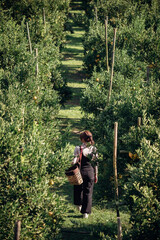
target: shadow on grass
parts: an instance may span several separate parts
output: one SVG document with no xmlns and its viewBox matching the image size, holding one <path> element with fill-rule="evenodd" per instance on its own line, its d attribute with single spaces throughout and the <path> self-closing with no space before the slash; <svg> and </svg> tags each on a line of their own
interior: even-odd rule
<svg viewBox="0 0 160 240">
<path fill-rule="evenodd" d="M 86 78 L 86 73 L 83 71 L 78 71 L 73 73 L 71 72 L 65 72 L 63 73 L 64 77 L 65 80 L 66 78 L 68 83 L 74 83 L 74 84 L 76 83 L 74 82 L 83 84 L 83 81 L 82 80 Z"/>
<path fill-rule="evenodd" d="M 67 70 L 68 72 L 72 73 L 74 71 L 76 74 L 77 68 L 80 69 L 78 68 L 79 66 L 78 67 L 75 65 L 69 66 L 67 65 L 66 64 L 63 68 Z"/>
<path fill-rule="evenodd" d="M 71 35 L 67 35 L 66 39 L 66 43 L 69 45 L 78 45 L 80 49 L 80 46 L 82 46 L 82 43 L 84 38 L 82 34 L 83 34 L 84 30 L 82 28 L 80 29 L 75 29 L 74 27 L 75 33 Z"/>
<path fill-rule="evenodd" d="M 68 46 L 69 47 L 67 47 L 63 50 L 64 54 L 72 54 L 76 55 L 84 52 L 84 50 L 82 49 L 77 48 L 73 48 Z M 72 45 L 71 43 L 70 45 Z M 75 45 L 75 44 L 74 43 L 74 45 Z"/>
<path fill-rule="evenodd" d="M 83 36 L 80 37 L 78 32 L 76 36 L 76 34 L 72 35 L 68 35 L 66 40 L 69 41 L 71 41 L 72 44 L 77 45 L 82 44 Z M 81 30 L 77 29 L 76 30 L 76 31 L 81 32 L 83 32 Z"/>
<path fill-rule="evenodd" d="M 79 104 L 82 93 L 82 90 L 83 88 L 70 87 L 70 90 L 72 95 L 70 99 L 73 103 L 74 107 L 76 105 L 77 105 L 77 100 Z M 73 106 L 70 106 L 70 110 L 71 108 L 72 110 Z M 68 107 L 68 104 L 67 107 L 65 108 L 67 111 Z"/>
<path fill-rule="evenodd" d="M 82 69 L 75 67 L 77 68 L 72 67 L 68 67 L 66 66 L 63 70 L 62 74 L 65 79 L 67 79 L 67 82 L 70 82 L 71 81 L 72 83 L 71 79 L 73 79 L 73 84 L 74 83 L 76 82 L 74 81 L 75 79 L 79 82 L 83 83 L 82 80 L 84 78 L 86 78 L 86 72 Z"/>
<path fill-rule="evenodd" d="M 77 4 L 73 4 L 72 2 L 71 6 L 73 10 L 82 10 L 82 6 Z"/>
<path fill-rule="evenodd" d="M 82 219 L 82 215 L 76 211 L 74 210 L 73 201 L 73 186 L 67 182 L 59 189 L 58 194 L 61 196 L 65 197 L 67 203 L 71 204 L 70 205 L 70 209 L 68 210 L 67 219 L 67 223 L 61 230 L 62 235 L 62 239 L 67 240 L 80 240 L 85 239 L 87 240 L 94 239 L 92 240 L 103 239 L 99 236 L 102 234 L 107 235 L 114 238 L 117 231 L 117 227 L 116 220 L 114 223 L 113 220 L 109 220 L 108 216 L 106 216 L 106 223 L 104 217 L 98 218 L 97 214 L 97 219 L 94 211 L 93 214 L 88 218 L 90 219 Z"/>
<path fill-rule="evenodd" d="M 66 228 L 62 229 L 62 239 L 69 240 L 67 239 L 76 240 L 91 240 L 89 239 L 96 240 L 101 239 L 105 239 L 107 238 L 102 238 L 102 236 L 106 236 L 107 235 L 109 237 L 115 238 L 115 237 L 117 230 L 117 224 L 113 222 L 109 222 L 105 224 L 103 223 L 101 223 L 87 224 L 87 222 L 81 226 L 80 227 L 78 223 L 74 222 L 74 225 L 77 227 Z M 75 218 L 72 217 L 71 222 L 73 218 L 76 222 Z M 81 219 L 81 216 L 80 217 Z M 85 219 L 84 220 L 85 222 Z"/>
<path fill-rule="evenodd" d="M 85 57 L 81 56 L 80 56 L 76 54 L 75 53 L 74 57 L 72 53 L 70 57 L 69 54 L 65 54 L 67 55 L 64 55 L 63 61 L 69 61 L 67 60 L 72 61 L 70 60 L 74 61 L 72 60 L 77 61 L 83 61 L 83 58 Z M 77 56 L 76 57 L 76 55 L 77 55 Z"/>
<path fill-rule="evenodd" d="M 83 26 L 78 26 L 74 21 L 75 15 L 73 14 L 75 13 L 71 14 L 72 23 L 71 24 L 72 26 L 74 31 L 83 32 L 84 32 L 84 30 Z M 70 36 L 69 34 L 68 36 Z M 74 36 L 74 33 L 73 34 Z"/>
<path fill-rule="evenodd" d="M 61 122 L 62 120 L 65 127 L 65 125 L 68 126 L 68 123 L 72 125 L 74 125 L 78 128 L 79 126 L 80 128 L 81 120 L 80 118 L 75 118 L 61 117 L 61 116 L 56 119 L 59 119 Z"/>
<path fill-rule="evenodd" d="M 82 216 L 81 215 L 71 216 L 73 215 L 68 215 L 69 218 L 73 218 L 77 219 L 78 218 L 82 218 Z"/>
</svg>

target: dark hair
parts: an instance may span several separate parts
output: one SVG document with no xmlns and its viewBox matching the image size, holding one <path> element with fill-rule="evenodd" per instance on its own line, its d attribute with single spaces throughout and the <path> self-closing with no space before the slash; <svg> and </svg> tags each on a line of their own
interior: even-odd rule
<svg viewBox="0 0 160 240">
<path fill-rule="evenodd" d="M 92 133 L 89 131 L 87 130 L 85 131 L 80 134 L 80 139 L 82 140 L 83 138 L 85 142 L 91 142 L 92 146 L 94 143 Z"/>
</svg>

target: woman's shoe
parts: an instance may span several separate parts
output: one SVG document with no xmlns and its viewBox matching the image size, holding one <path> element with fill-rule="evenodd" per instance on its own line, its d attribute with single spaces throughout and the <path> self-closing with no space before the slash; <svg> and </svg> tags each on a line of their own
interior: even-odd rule
<svg viewBox="0 0 160 240">
<path fill-rule="evenodd" d="M 84 213 L 83 216 L 83 218 L 87 219 L 89 215 L 90 214 Z"/>
</svg>

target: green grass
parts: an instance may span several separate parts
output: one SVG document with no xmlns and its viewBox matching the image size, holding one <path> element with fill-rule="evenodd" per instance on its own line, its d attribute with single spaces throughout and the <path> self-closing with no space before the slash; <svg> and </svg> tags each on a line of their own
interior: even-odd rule
<svg viewBox="0 0 160 240">
<path fill-rule="evenodd" d="M 73 27 L 74 33 L 67 36 L 67 41 L 62 53 L 64 57 L 62 64 L 65 71 L 64 78 L 66 79 L 68 87 L 69 87 L 72 93 L 72 97 L 65 103 L 65 106 L 62 106 L 58 116 L 61 121 L 62 132 L 64 132 L 69 125 L 71 129 L 69 138 L 65 140 L 70 143 L 71 150 L 77 145 L 80 145 L 79 134 L 83 129 L 84 131 L 81 121 L 83 114 L 80 107 L 80 99 L 82 95 L 82 91 L 86 86 L 83 81 L 85 74 L 83 70 L 83 47 L 82 42 L 83 34 L 85 33 L 83 28 L 78 26 L 74 26 L 73 22 Z M 94 239 L 92 240 L 101 239 L 103 240 L 108 239 L 117 239 L 116 235 L 117 233 L 117 224 L 116 209 L 112 207 L 105 205 L 105 207 L 100 204 L 98 206 L 96 202 L 93 202 L 92 213 L 88 219 L 83 219 L 81 214 L 76 210 L 73 204 L 73 186 L 69 185 L 68 181 L 64 179 L 64 182 L 60 188 L 56 190 L 66 202 L 66 207 L 68 210 L 67 214 L 62 226 L 62 239 L 67 240 L 85 240 Z M 125 231 L 128 226 L 129 229 L 129 215 L 123 209 L 119 212 L 121 213 L 121 218 L 123 231 Z M 74 11 L 71 11 L 71 13 L 80 13 L 81 5 L 81 1 L 73 1 L 72 4 Z M 94 201 L 94 195 L 93 198 Z"/>
<path fill-rule="evenodd" d="M 75 82 L 68 82 L 68 86 L 73 88 L 78 89 L 79 92 L 79 89 L 83 89 L 87 86 L 83 83 Z M 78 93 L 77 94 L 78 96 Z"/>
<path fill-rule="evenodd" d="M 68 118 L 69 120 L 72 119 L 76 119 L 74 120 L 81 119 L 83 115 L 83 113 L 81 111 L 81 110 L 80 106 L 76 105 L 77 106 L 71 105 L 65 105 L 65 106 L 64 110 L 62 107 L 59 113 L 59 117 L 62 118 Z M 77 124 L 75 121 L 75 125 Z M 73 121 L 72 122 L 73 124 Z"/>
<path fill-rule="evenodd" d="M 58 117 L 62 122 L 62 130 L 65 131 L 65 128 L 69 125 L 71 129 L 71 133 L 68 140 L 67 141 L 74 145 L 79 144 L 79 135 L 80 131 L 84 130 L 82 125 L 81 124 L 81 120 L 83 116 L 83 114 L 80 107 L 80 99 L 82 95 L 82 91 L 86 86 L 83 81 L 85 77 L 85 72 L 84 74 L 82 63 L 83 65 L 83 56 L 84 58 L 82 39 L 85 32 L 83 28 L 79 26 L 74 25 L 74 20 L 72 23 L 73 33 L 68 35 L 66 41 L 65 47 L 64 47 L 62 52 L 63 56 L 63 60 L 62 63 L 64 71 L 64 77 L 71 92 L 71 97 L 65 104 L 65 106 L 62 106 Z M 72 7 L 74 4 L 74 10 L 71 11 L 71 14 L 75 13 L 79 13 L 80 14 L 81 12 L 78 6 L 78 10 L 76 10 L 77 2 L 72 2 Z M 78 1 L 78 5 L 82 4 Z"/>
<path fill-rule="evenodd" d="M 108 209 L 104 211 L 104 209 L 93 208 L 92 214 L 90 215 L 88 219 L 84 219 L 82 218 L 80 213 L 77 213 L 75 209 L 70 209 L 69 214 L 67 220 L 66 219 L 62 232 L 63 230 L 63 239 L 96 239 L 94 240 L 100 239 L 104 239 L 103 236 L 109 236 L 113 238 L 111 239 L 116 239 L 117 231 L 117 220 L 116 213 L 112 210 L 114 209 Z M 128 216 L 124 214 L 122 214 L 121 218 L 123 222 L 122 223 L 122 227 L 124 228 L 127 221 L 128 224 Z"/>
<path fill-rule="evenodd" d="M 63 185 L 63 189 L 62 187 L 59 191 L 59 194 L 65 199 L 66 203 L 66 207 L 68 211 L 64 222 L 62 228 L 62 239 L 66 240 L 70 239 L 72 240 L 76 239 L 77 240 L 87 240 L 91 239 L 95 240 L 100 239 L 111 239 L 110 236 L 113 239 L 116 239 L 117 229 L 117 217 L 115 208 L 109 204 L 104 208 L 103 206 L 102 208 L 93 202 L 92 213 L 89 217 L 88 219 L 84 219 L 83 220 L 81 212 L 80 214 L 72 203 L 73 201 L 73 186 L 69 185 L 70 184 L 66 181 Z M 129 226 L 129 216 L 126 212 L 126 211 L 122 209 L 121 212 L 121 221 L 123 232 L 126 231 Z"/>
</svg>

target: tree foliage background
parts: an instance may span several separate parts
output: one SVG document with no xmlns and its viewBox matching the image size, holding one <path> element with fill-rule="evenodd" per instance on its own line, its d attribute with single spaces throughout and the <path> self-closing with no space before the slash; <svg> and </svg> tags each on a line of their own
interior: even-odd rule
<svg viewBox="0 0 160 240">
<path fill-rule="evenodd" d="M 85 113 L 84 122 L 89 129 L 94 133 L 100 153 L 102 157 L 100 164 L 100 171 L 99 182 L 96 187 L 96 194 L 97 200 L 103 203 L 113 199 L 114 193 L 114 182 L 112 162 L 113 154 L 113 134 L 114 122 L 118 121 L 118 176 L 120 196 L 120 200 L 125 202 L 130 211 L 131 216 L 130 221 L 132 225 L 131 232 L 126 233 L 133 239 L 159 239 L 159 233 L 160 195 L 160 169 L 159 165 L 160 157 L 160 136 L 159 132 L 160 116 L 160 90 L 159 85 L 160 73 L 159 69 L 160 43 L 159 37 L 160 23 L 159 13 L 160 9 L 159 1 L 126 1 L 122 0 L 116 1 L 96 1 L 84 1 L 87 16 L 86 23 L 86 34 L 84 38 L 84 47 L 85 51 L 84 66 L 88 76 L 86 80 L 87 87 L 83 94 L 81 102 L 81 106 Z M 109 67 L 112 67 L 113 38 L 114 28 L 117 28 L 114 71 L 112 92 L 110 102 L 108 102 L 108 97 L 111 74 L 111 70 L 107 73 L 106 62 L 105 20 L 108 15 L 108 37 Z M 140 116 L 142 120 L 141 126 L 137 126 L 137 121 Z M 147 70 L 149 74 L 147 77 Z"/>
<path fill-rule="evenodd" d="M 67 21 L 70 1 L 41 1 L 1 1 L 0 26 L 0 119 L 1 126 L 0 133 L 0 157 L 1 161 L 0 172 L 0 187 L 1 191 L 0 198 L 0 239 L 13 239 L 15 221 L 22 220 L 21 239 L 58 239 L 60 227 L 65 214 L 64 207 L 64 201 L 55 192 L 54 186 L 60 184 L 57 178 L 62 176 L 70 157 L 69 147 L 65 144 L 65 134 L 62 136 L 60 129 L 60 124 L 56 118 L 62 102 L 66 99 L 68 92 L 65 82 L 62 77 L 61 60 L 60 48 L 64 44 L 65 36 L 65 25 Z M 30 37 L 32 45 L 32 54 L 29 47 L 26 23 L 29 25 Z M 35 49 L 38 49 L 38 58 L 35 53 Z M 44 9 L 45 11 L 45 22 L 44 19 Z"/>
</svg>

